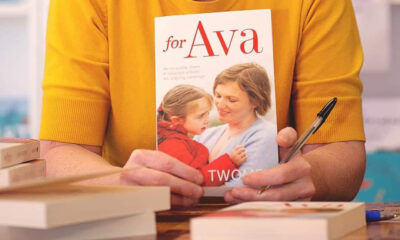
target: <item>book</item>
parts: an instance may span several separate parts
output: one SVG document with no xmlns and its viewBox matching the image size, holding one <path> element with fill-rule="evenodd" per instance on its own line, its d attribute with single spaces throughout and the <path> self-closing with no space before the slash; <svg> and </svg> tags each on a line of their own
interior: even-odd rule
<svg viewBox="0 0 400 240">
<path fill-rule="evenodd" d="M 34 239 L 41 240 L 65 240 L 88 239 L 118 239 L 151 240 L 156 239 L 156 227 L 155 214 L 151 211 L 126 216 L 94 221 L 66 226 L 47 229 L 39 229 L 16 227 L 0 226 L 0 235 L 2 240 L 10 240 L 14 239 L 23 240 L 30 240 Z"/>
<path fill-rule="evenodd" d="M 3 168 L 15 165 L 23 162 L 40 158 L 40 143 L 38 140 L 18 138 L 0 138 L 0 168 Z"/>
<path fill-rule="evenodd" d="M 38 178 L 42 178 L 46 176 L 46 167 L 44 159 L 38 159 L 19 164 L 6 168 L 0 169 L 0 187 L 4 187 L 30 180 Z"/>
<path fill-rule="evenodd" d="M 164 152 L 201 171 L 205 179 L 203 184 L 206 196 L 222 196 L 228 188 L 243 185 L 241 177 L 251 172 L 274 167 L 278 164 L 278 148 L 275 140 L 277 135 L 273 52 L 271 18 L 271 12 L 268 8 L 258 10 L 250 10 L 168 16 L 155 18 L 155 65 L 156 85 L 157 149 Z M 248 125 L 233 135 L 229 125 L 239 123 L 245 120 Z"/>
<path fill-rule="evenodd" d="M 16 184 L 6 187 L 0 188 L 0 225 L 18 227 L 37 228 L 41 229 L 52 228 L 110 218 L 131 215 L 148 211 L 158 211 L 170 209 L 170 194 L 169 187 L 114 186 L 91 186 L 72 184 L 73 183 L 98 177 L 135 170 L 136 168 L 130 169 L 121 169 L 104 171 L 65 177 L 51 178 L 42 178 Z"/>
<path fill-rule="evenodd" d="M 216 239 L 222 240 L 249 239 L 255 240 L 262 239 L 314 239 L 318 240 L 339 238 L 366 225 L 365 214 L 365 204 L 354 202 L 249 202 L 236 205 L 199 217 L 191 219 L 190 223 L 191 235 L 191 240 L 200 240 L 205 239 L 209 240 Z"/>
</svg>

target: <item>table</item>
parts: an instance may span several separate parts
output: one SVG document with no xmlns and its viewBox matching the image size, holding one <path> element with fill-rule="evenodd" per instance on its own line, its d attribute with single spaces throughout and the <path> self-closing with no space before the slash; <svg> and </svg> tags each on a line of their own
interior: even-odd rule
<svg viewBox="0 0 400 240">
<path fill-rule="evenodd" d="M 157 214 L 157 240 L 190 240 L 189 227 L 189 222 L 190 218 L 202 215 L 228 206 L 226 203 L 204 203 L 197 206 L 189 208 L 173 209 L 173 210 L 161 212 Z M 368 223 L 367 226 L 353 232 L 341 239 L 344 240 L 384 239 L 400 239 L 400 220 L 389 221 L 385 221 Z M 367 203 L 366 206 L 367 210 L 383 210 L 388 213 L 400 213 L 400 203 Z"/>
</svg>

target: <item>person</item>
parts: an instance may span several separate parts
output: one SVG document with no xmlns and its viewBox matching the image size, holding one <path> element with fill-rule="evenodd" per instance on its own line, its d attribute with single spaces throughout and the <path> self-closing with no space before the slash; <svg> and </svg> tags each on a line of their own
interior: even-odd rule
<svg viewBox="0 0 400 240">
<path fill-rule="evenodd" d="M 300 153 L 287 163 L 269 169 L 248 174 L 242 178 L 245 187 L 236 187 L 225 194 L 225 200 L 232 203 L 255 200 L 352 200 L 361 185 L 365 168 L 364 134 L 361 107 L 362 84 L 359 75 L 363 60 L 361 45 L 351 0 L 324 1 L 320 0 L 286 1 L 275 0 L 265 1 L 225 0 L 200 1 L 184 0 L 134 1 L 94 0 L 90 1 L 74 0 L 52 0 L 50 4 L 47 31 L 45 68 L 43 86 L 43 102 L 40 135 L 42 157 L 46 159 L 48 176 L 62 176 L 116 168 L 129 168 L 138 166 L 138 170 L 91 181 L 92 184 L 166 185 L 171 189 L 171 204 L 176 205 L 190 205 L 196 203 L 203 193 L 202 187 L 203 177 L 199 171 L 162 152 L 155 151 L 156 133 L 154 78 L 154 18 L 160 16 L 251 9 L 271 9 L 276 99 L 279 154 L 281 158 L 294 143 L 298 133 L 304 132 L 322 106 L 333 97 L 337 97 L 338 102 L 325 124 L 309 140 Z M 257 194 L 257 188 L 266 185 L 276 185 L 262 194 Z"/>
<path fill-rule="evenodd" d="M 189 165 L 202 171 L 204 181 L 203 186 L 219 186 L 229 179 L 223 179 L 213 175 L 214 171 L 218 171 L 230 173 L 234 171 L 245 162 L 247 157 L 245 148 L 240 145 L 235 146 L 229 153 L 223 154 L 209 164 L 209 153 L 207 148 L 198 142 L 191 139 L 187 134 L 200 134 L 205 131 L 209 121 L 209 115 L 212 105 L 212 96 L 200 88 L 190 85 L 177 85 L 168 91 L 165 95 L 158 109 L 157 122 L 157 126 L 158 150 L 168 154 Z"/>
<path fill-rule="evenodd" d="M 231 187 L 236 186 L 243 186 L 241 178 L 248 173 L 264 169 L 268 169 L 272 168 L 278 164 L 278 155 L 275 141 L 276 133 L 276 126 L 269 121 L 264 120 L 260 117 L 265 115 L 271 107 L 271 88 L 268 76 L 264 68 L 255 63 L 241 63 L 230 67 L 224 70 L 216 76 L 213 88 L 215 103 L 218 112 L 219 120 L 227 124 L 225 124 L 207 129 L 204 133 L 196 137 L 195 139 L 206 146 L 211 154 L 211 159 L 214 159 L 231 151 L 239 144 L 245 146 L 248 157 L 246 162 L 240 167 L 238 176 L 233 178 L 224 185 Z"/>
</svg>

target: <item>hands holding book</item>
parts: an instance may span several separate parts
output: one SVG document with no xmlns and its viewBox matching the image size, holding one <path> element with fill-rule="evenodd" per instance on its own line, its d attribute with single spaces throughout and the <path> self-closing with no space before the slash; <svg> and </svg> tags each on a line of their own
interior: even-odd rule
<svg viewBox="0 0 400 240">
<path fill-rule="evenodd" d="M 125 184 L 134 185 L 154 185 L 158 186 L 167 185 L 171 187 L 172 196 L 171 201 L 172 205 L 181 205 L 186 206 L 194 204 L 201 197 L 203 192 L 200 186 L 203 180 L 200 172 L 195 169 L 164 153 L 150 150 L 134 150 L 124 168 L 138 167 L 139 166 L 144 167 L 137 170 L 123 173 L 120 180 Z M 225 195 L 225 200 L 234 203 L 246 201 L 263 200 L 270 200 L 274 201 L 285 200 L 311 200 L 315 192 L 315 187 L 311 177 L 311 166 L 305 159 L 301 152 L 288 163 L 274 168 L 249 174 L 243 178 L 244 184 L 254 187 L 237 187 L 229 191 Z M 295 130 L 291 128 L 285 128 L 280 131 L 277 137 L 277 142 L 280 148 L 280 157 L 285 156 L 285 154 L 295 142 L 297 138 L 297 134 Z M 271 185 L 275 186 L 260 194 L 258 194 L 258 187 Z"/>
<path fill-rule="evenodd" d="M 136 170 L 123 173 L 122 172 L 121 179 L 122 184 L 133 185 L 160 186 L 169 186 L 171 190 L 171 204 L 174 205 L 186 206 L 193 205 L 204 194 L 201 186 L 199 185 L 203 183 L 203 176 L 199 171 L 162 152 L 149 150 L 134 150 L 124 168 L 142 167 Z"/>
<path fill-rule="evenodd" d="M 267 170 L 253 172 L 243 177 L 243 184 L 254 187 L 255 188 L 245 187 L 238 187 L 228 191 L 225 195 L 225 200 L 228 202 L 234 203 L 246 201 L 265 200 L 273 201 L 290 200 L 297 200 L 306 201 L 311 199 L 315 193 L 315 186 L 311 177 L 311 166 L 309 162 L 308 163 L 301 152 L 289 162 Z M 279 146 L 280 158 L 281 159 L 286 156 L 286 154 L 291 147 L 296 142 L 297 136 L 296 130 L 288 127 L 281 130 L 278 134 L 276 140 Z M 263 186 L 274 186 L 261 194 L 258 193 L 258 189 Z"/>
</svg>

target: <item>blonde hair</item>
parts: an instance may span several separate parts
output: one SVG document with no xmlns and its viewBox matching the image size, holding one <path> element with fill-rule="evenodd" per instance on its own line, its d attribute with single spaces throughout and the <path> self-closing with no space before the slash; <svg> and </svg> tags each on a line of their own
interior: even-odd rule
<svg viewBox="0 0 400 240">
<path fill-rule="evenodd" d="M 195 107 L 193 101 L 200 100 L 198 99 L 205 98 L 209 103 L 211 107 L 213 99 L 211 95 L 205 91 L 200 88 L 190 85 L 178 85 L 168 91 L 164 97 L 159 107 L 157 117 L 157 121 L 170 121 L 170 117 L 175 116 L 185 118 L 188 113 L 189 108 Z"/>
<path fill-rule="evenodd" d="M 267 113 L 271 106 L 271 89 L 268 76 L 266 70 L 262 67 L 255 63 L 245 63 L 241 64 L 238 64 L 230 67 L 221 72 L 216 78 L 214 82 L 213 91 L 215 95 L 215 90 L 218 85 L 225 83 L 229 81 L 233 82 L 237 82 L 240 88 L 247 93 L 251 103 L 255 105 L 255 110 L 257 114 L 262 116 Z"/>
</svg>

